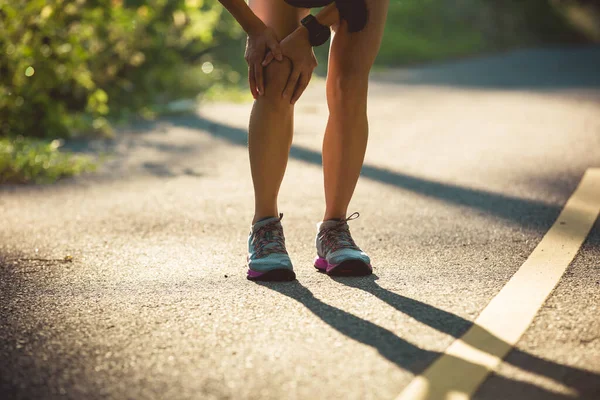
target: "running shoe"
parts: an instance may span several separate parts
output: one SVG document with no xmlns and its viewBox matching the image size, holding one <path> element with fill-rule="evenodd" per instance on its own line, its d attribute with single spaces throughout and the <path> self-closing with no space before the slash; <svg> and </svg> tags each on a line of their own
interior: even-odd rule
<svg viewBox="0 0 600 400">
<path fill-rule="evenodd" d="M 347 222 L 359 217 L 359 213 L 355 212 L 346 219 L 338 220 L 328 220 L 317 224 L 317 228 L 318 232 L 316 238 L 317 256 L 315 260 L 314 266 L 319 270 L 333 276 L 363 276 L 370 275 L 372 271 L 371 261 L 368 255 L 357 246 L 351 236 Z"/>
<path fill-rule="evenodd" d="M 257 281 L 290 281 L 296 278 L 290 258 L 285 247 L 285 239 L 281 222 L 284 214 L 279 214 L 281 216 L 268 218 L 255 223 L 252 227 L 248 240 L 248 264 L 247 279 Z"/>
</svg>

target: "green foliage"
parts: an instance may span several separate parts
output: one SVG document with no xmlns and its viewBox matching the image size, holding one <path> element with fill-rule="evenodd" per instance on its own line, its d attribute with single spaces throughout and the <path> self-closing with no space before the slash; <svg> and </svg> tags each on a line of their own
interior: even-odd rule
<svg viewBox="0 0 600 400">
<path fill-rule="evenodd" d="M 429 61 L 473 53 L 483 50 L 485 46 L 482 34 L 473 24 L 464 23 L 469 16 L 459 12 L 453 7 L 448 7 L 444 0 L 391 0 L 386 27 L 377 63 L 387 65 Z"/>
<path fill-rule="evenodd" d="M 0 138 L 0 183 L 25 183 L 29 182 L 44 183 L 51 183 L 60 178 L 79 174 L 83 172 L 95 170 L 97 164 L 88 156 L 76 155 L 58 150 L 61 144 L 59 140 L 46 141 L 42 140 L 17 137 L 16 139 Z"/>
<path fill-rule="evenodd" d="M 205 93 L 204 98 L 217 98 L 225 93 L 231 98 L 231 84 L 246 85 L 246 66 L 243 59 L 243 32 L 228 12 L 215 0 L 0 0 L 0 98 L 0 136 L 19 135 L 45 138 L 70 137 L 92 133 L 110 133 L 109 119 L 127 118 L 133 114 L 152 115 L 174 99 L 195 97 L 200 91 Z M 381 65 L 394 65 L 435 60 L 519 46 L 576 39 L 554 4 L 559 0 L 391 0 L 386 29 L 377 63 Z M 326 48 L 319 48 L 320 71 L 325 72 Z"/>
<path fill-rule="evenodd" d="M 376 63 L 383 65 L 394 65 L 433 61 L 485 52 L 489 52 L 519 47 L 555 43 L 575 42 L 585 40 L 569 23 L 556 1 L 542 0 L 391 0 L 387 22 L 380 52 Z"/>
<path fill-rule="evenodd" d="M 0 47 L 4 50 L 0 58 L 0 136 L 17 135 L 51 138 L 76 136 L 91 132 L 107 134 L 110 130 L 109 117 L 143 112 L 150 106 L 184 96 L 194 95 L 211 84 L 218 76 L 199 72 L 189 66 L 202 60 L 207 50 L 223 41 L 239 36 L 241 31 L 216 0 L 0 0 Z"/>
</svg>

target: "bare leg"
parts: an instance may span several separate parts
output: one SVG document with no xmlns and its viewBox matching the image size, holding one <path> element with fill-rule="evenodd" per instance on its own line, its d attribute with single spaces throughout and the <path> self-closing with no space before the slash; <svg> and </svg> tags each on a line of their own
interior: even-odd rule
<svg viewBox="0 0 600 400">
<path fill-rule="evenodd" d="M 279 190 L 285 171 L 292 139 L 293 129 L 293 107 L 288 100 L 284 100 L 281 95 L 291 71 L 291 63 L 287 58 L 282 62 L 273 62 L 265 69 L 265 94 L 256 99 L 251 113 L 249 125 L 249 154 L 255 197 L 255 211 L 252 223 L 266 217 L 278 215 L 277 200 Z M 302 9 L 293 8 L 282 1 L 264 0 L 250 0 L 250 7 L 265 24 L 274 29 L 280 40 L 297 28 L 299 21 L 307 11 Z"/>
<path fill-rule="evenodd" d="M 265 72 L 265 95 L 260 97 L 255 101 L 250 118 L 249 129 L 249 154 L 255 199 L 255 211 L 252 223 L 266 217 L 278 215 L 277 200 L 279 190 L 285 171 L 292 139 L 293 125 L 293 107 L 288 101 L 280 98 L 291 69 L 291 63 L 286 58 L 283 63 L 275 62 L 268 66 Z"/>
<path fill-rule="evenodd" d="M 323 142 L 323 162 L 326 208 L 323 220 L 345 217 L 363 164 L 368 135 L 367 106 L 368 75 L 379 49 L 387 14 L 388 0 L 366 0 L 369 11 L 369 19 L 366 27 L 361 32 L 349 33 L 344 22 L 335 28 L 330 51 L 327 81 L 327 99 L 330 113 Z"/>
</svg>

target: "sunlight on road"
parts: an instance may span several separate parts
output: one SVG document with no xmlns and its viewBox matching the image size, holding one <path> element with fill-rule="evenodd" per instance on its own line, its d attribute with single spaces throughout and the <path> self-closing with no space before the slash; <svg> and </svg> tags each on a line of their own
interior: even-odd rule
<svg viewBox="0 0 600 400">
<path fill-rule="evenodd" d="M 600 169 L 588 169 L 578 188 L 569 200 L 555 223 L 520 269 L 481 313 L 467 333 L 455 342 L 445 351 L 444 355 L 433 363 L 423 374 L 419 376 L 403 391 L 397 400 L 442 399 L 467 399 L 474 393 L 490 372 L 494 370 L 523 334 L 550 293 L 556 285 L 585 240 L 600 211 Z M 456 391 L 460 387 L 460 396 Z"/>
</svg>

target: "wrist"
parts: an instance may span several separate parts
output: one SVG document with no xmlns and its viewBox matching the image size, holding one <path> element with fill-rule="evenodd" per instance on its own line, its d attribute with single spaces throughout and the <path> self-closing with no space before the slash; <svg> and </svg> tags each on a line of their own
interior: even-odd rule
<svg viewBox="0 0 600 400">
<path fill-rule="evenodd" d="M 298 35 L 303 38 L 308 42 L 310 42 L 310 35 L 309 31 L 307 27 L 303 25 L 300 25 L 296 30 Z"/>
</svg>

